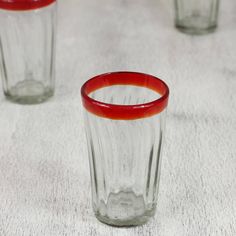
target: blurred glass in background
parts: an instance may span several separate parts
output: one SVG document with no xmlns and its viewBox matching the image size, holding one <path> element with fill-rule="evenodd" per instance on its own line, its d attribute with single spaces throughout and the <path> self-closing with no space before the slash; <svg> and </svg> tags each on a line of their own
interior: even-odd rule
<svg viewBox="0 0 236 236">
<path fill-rule="evenodd" d="M 175 17 L 176 15 L 175 23 L 176 27 L 181 31 L 185 33 L 194 34 L 203 34 L 207 33 L 212 32 L 216 29 L 217 25 L 219 6 L 219 0 L 175 0 Z"/>
<path fill-rule="evenodd" d="M 0 66 L 1 76 L 3 80 L 3 88 L 5 96 L 12 101 L 23 104 L 31 104 L 40 103 L 46 100 L 54 94 L 54 71 L 55 37 L 56 5 L 56 0 L 25 0 L 21 1 L 13 0 L 10 2 L 0 0 L 0 20 L 1 24 L 0 33 Z"/>
</svg>

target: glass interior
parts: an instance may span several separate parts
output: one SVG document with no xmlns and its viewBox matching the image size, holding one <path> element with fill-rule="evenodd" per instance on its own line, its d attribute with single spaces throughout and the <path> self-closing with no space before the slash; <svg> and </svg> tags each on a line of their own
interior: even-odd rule
<svg viewBox="0 0 236 236">
<path fill-rule="evenodd" d="M 98 101 L 110 104 L 123 105 L 134 105 L 146 103 L 151 102 L 160 98 L 161 96 L 160 94 L 155 91 L 148 88 L 144 87 L 129 85 L 112 85 L 114 86 L 105 87 L 97 90 L 89 94 L 89 98 L 90 97 Z"/>
</svg>

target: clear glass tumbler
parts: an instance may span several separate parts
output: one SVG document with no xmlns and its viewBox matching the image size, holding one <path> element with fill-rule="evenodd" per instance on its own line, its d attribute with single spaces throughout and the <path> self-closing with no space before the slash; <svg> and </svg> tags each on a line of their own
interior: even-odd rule
<svg viewBox="0 0 236 236">
<path fill-rule="evenodd" d="M 85 123 L 89 155 L 92 191 L 93 207 L 96 216 L 100 221 L 110 225 L 119 226 L 126 226 L 139 225 L 144 223 L 155 214 L 160 173 L 161 157 L 165 120 L 166 110 L 169 94 L 169 90 L 166 84 L 159 79 L 153 76 L 145 74 L 133 72 L 115 72 L 97 76 L 89 80 L 83 85 L 81 91 L 83 104 L 85 112 Z"/>
<path fill-rule="evenodd" d="M 183 32 L 191 34 L 203 34 L 207 33 L 212 32 L 216 29 L 217 25 L 219 6 L 219 0 L 175 0 L 175 16 L 176 14 L 175 24 L 178 29 Z"/>
<path fill-rule="evenodd" d="M 23 104 L 29 104 L 40 103 L 46 100 L 54 94 L 54 88 L 55 38 L 56 16 L 56 0 L 0 0 L 0 20 L 1 24 L 0 31 L 0 68 L 4 93 L 7 98 L 12 101 Z"/>
</svg>

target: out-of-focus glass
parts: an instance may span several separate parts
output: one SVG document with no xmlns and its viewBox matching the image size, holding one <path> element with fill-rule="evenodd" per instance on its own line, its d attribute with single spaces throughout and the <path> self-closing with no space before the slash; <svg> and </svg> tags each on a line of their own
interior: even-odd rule
<svg viewBox="0 0 236 236">
<path fill-rule="evenodd" d="M 13 0 L 7 4 L 4 5 L 4 1 L 0 0 L 0 20 L 1 24 L 0 31 L 0 68 L 3 85 L 4 95 L 10 100 L 17 103 L 28 104 L 40 103 L 46 100 L 54 94 L 54 76 L 55 38 L 56 16 L 56 0 L 24 0 L 19 3 L 19 1 Z"/>
<path fill-rule="evenodd" d="M 219 4 L 219 0 L 175 0 L 175 24 L 178 29 L 183 32 L 191 34 L 203 34 L 207 33 L 212 32 L 216 29 L 217 25 L 218 17 Z"/>
<path fill-rule="evenodd" d="M 139 225 L 144 223 L 155 214 L 160 175 L 162 146 L 165 126 L 165 120 L 169 91 L 167 86 L 164 82 L 153 76 L 134 72 L 115 72 L 95 77 L 84 84 L 81 90 L 85 114 L 85 123 L 89 155 L 92 191 L 93 207 L 96 217 L 102 222 L 116 226 L 126 226 Z"/>
</svg>

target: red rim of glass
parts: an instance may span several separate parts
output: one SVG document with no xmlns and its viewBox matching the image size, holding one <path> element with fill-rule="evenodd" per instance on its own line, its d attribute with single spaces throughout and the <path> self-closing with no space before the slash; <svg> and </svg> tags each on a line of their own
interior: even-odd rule
<svg viewBox="0 0 236 236">
<path fill-rule="evenodd" d="M 167 107 L 169 95 L 169 89 L 165 82 L 154 76 L 142 73 L 136 72 L 129 72 L 124 71 L 120 72 L 116 72 L 108 73 L 96 76 L 87 81 L 81 88 L 81 93 L 83 105 L 86 110 L 98 116 L 111 119 L 118 120 L 131 120 L 143 118 L 152 116 L 161 112 Z M 102 88 L 112 86 L 114 85 L 131 85 L 135 86 L 144 87 L 153 90 L 162 96 L 158 99 L 148 103 L 131 105 L 121 105 L 104 103 L 91 98 L 89 95 L 90 93 Z"/>
<path fill-rule="evenodd" d="M 57 1 L 55 0 L 0 0 L 0 9 L 16 11 L 19 11 L 32 10 L 40 8 L 45 7 Z"/>
</svg>

